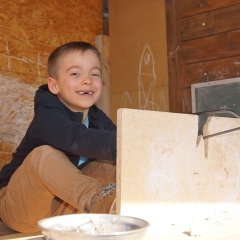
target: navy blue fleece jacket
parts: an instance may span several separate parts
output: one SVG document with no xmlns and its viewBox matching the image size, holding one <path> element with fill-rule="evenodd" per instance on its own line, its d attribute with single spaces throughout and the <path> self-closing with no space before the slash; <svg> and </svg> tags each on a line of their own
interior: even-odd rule
<svg viewBox="0 0 240 240">
<path fill-rule="evenodd" d="M 36 93 L 34 101 L 34 117 L 23 139 L 13 155 L 11 162 L 5 165 L 0 172 L 0 188 L 7 185 L 12 175 L 21 164 L 29 153 L 35 148 L 42 145 L 49 145 L 64 152 L 68 156 L 70 161 L 77 166 L 79 156 L 83 156 L 92 159 L 116 160 L 116 127 L 113 122 L 109 119 L 105 113 L 95 106 L 90 107 L 88 115 L 89 119 L 89 129 L 82 122 L 83 113 L 79 112 L 73 112 L 68 108 L 54 95 L 49 91 L 47 85 L 41 85 Z"/>
</svg>

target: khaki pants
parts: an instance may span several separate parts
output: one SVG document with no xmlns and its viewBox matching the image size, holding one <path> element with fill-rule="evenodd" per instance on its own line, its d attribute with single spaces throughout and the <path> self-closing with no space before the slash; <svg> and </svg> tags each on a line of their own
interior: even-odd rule
<svg viewBox="0 0 240 240">
<path fill-rule="evenodd" d="M 14 230 L 21 232 L 35 232 L 39 231 L 37 224 L 38 220 L 51 216 L 75 213 L 80 213 L 84 212 L 85 206 L 94 194 L 101 189 L 103 185 L 116 181 L 116 170 L 115 166 L 105 162 L 99 162 L 95 161 L 91 162 L 80 171 L 71 163 L 65 154 L 47 145 L 34 149 L 26 158 L 23 163 L 12 176 L 8 186 L 1 189 L 0 196 L 0 216 L 4 223 Z"/>
</svg>

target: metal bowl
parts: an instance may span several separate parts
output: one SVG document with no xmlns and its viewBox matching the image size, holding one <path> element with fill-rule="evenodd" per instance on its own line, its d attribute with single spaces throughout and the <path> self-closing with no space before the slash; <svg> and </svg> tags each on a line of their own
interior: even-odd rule
<svg viewBox="0 0 240 240">
<path fill-rule="evenodd" d="M 48 240 L 75 240 L 79 239 L 84 240 L 117 240 L 139 240 L 143 239 L 143 237 L 149 224 L 147 221 L 137 218 L 125 216 L 108 214 L 71 214 L 69 215 L 65 215 L 47 218 L 39 221 L 38 224 L 40 226 L 42 233 L 46 238 Z"/>
</svg>

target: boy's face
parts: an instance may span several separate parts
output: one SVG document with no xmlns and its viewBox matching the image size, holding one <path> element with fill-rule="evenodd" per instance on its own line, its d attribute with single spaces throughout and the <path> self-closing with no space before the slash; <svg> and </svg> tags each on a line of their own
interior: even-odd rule
<svg viewBox="0 0 240 240">
<path fill-rule="evenodd" d="M 87 112 L 90 107 L 96 103 L 99 99 L 101 95 L 102 89 L 101 66 L 100 60 L 96 54 L 92 50 L 88 50 L 83 53 L 80 51 L 73 51 L 62 55 L 58 61 L 57 70 L 57 79 L 49 78 L 48 81 L 49 90 L 54 94 L 56 94 L 60 100 L 70 109 L 75 112 Z"/>
</svg>

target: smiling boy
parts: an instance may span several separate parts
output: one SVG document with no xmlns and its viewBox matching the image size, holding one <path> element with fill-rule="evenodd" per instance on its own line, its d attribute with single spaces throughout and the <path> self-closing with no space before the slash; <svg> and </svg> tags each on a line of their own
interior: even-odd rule
<svg viewBox="0 0 240 240">
<path fill-rule="evenodd" d="M 0 218 L 11 228 L 20 232 L 36 232 L 40 230 L 37 224 L 39 219 L 57 215 L 86 212 L 95 213 L 109 213 L 115 198 L 115 191 L 116 171 L 115 167 L 116 153 L 116 125 L 95 105 L 102 93 L 102 80 L 100 55 L 97 49 L 89 43 L 83 42 L 69 42 L 55 49 L 48 58 L 48 84 L 40 86 L 35 95 L 34 117 L 22 141 L 14 154 L 10 163 L 4 166 L 0 173 Z"/>
</svg>

